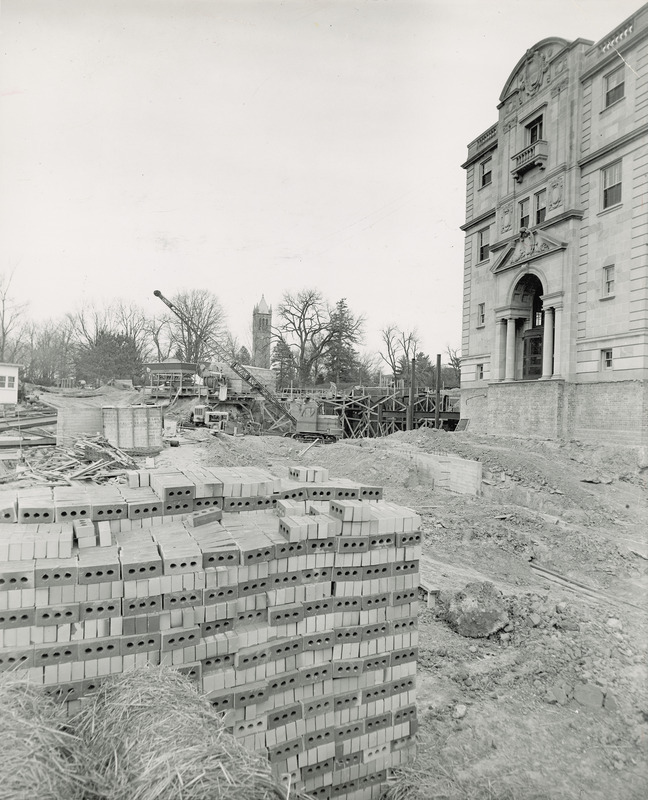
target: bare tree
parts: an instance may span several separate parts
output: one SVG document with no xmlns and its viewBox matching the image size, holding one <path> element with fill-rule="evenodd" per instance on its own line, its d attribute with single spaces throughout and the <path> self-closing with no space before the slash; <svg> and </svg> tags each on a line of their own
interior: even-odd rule
<svg viewBox="0 0 648 800">
<path fill-rule="evenodd" d="M 384 349 L 379 355 L 388 366 L 395 380 L 400 376 L 407 378 L 409 376 L 411 360 L 415 358 L 420 342 L 420 338 L 416 328 L 408 332 L 400 329 L 395 324 L 389 324 L 380 331 Z"/>
<path fill-rule="evenodd" d="M 13 277 L 13 271 L 8 277 L 0 274 L 0 362 L 15 358 L 20 342 L 21 327 L 20 322 L 24 311 L 27 307 L 27 303 L 19 303 L 10 295 L 11 284 Z"/>
<path fill-rule="evenodd" d="M 390 324 L 381 329 L 380 333 L 384 348 L 384 351 L 380 352 L 380 357 L 388 366 L 395 381 L 399 372 L 400 350 L 400 330 L 394 324 Z"/>
<path fill-rule="evenodd" d="M 173 350 L 173 342 L 171 332 L 171 320 L 169 315 L 163 315 L 159 318 L 153 317 L 148 319 L 146 323 L 146 333 L 147 337 L 152 344 L 152 353 L 151 357 L 161 362 L 171 357 Z"/>
<path fill-rule="evenodd" d="M 19 360 L 25 367 L 25 379 L 32 383 L 46 385 L 54 385 L 63 378 L 71 377 L 74 373 L 72 331 L 71 325 L 67 319 L 55 321 L 50 320 L 39 324 L 31 323 L 25 326 L 25 335 L 22 340 L 19 352 Z"/>
<path fill-rule="evenodd" d="M 461 359 L 460 350 L 457 348 L 451 348 L 449 344 L 446 347 L 446 353 L 448 357 L 449 365 L 454 372 L 455 379 L 458 385 L 460 384 L 461 372 Z"/>
<path fill-rule="evenodd" d="M 210 361 L 213 353 L 208 343 L 209 337 L 218 337 L 224 332 L 225 313 L 218 299 L 212 292 L 202 289 L 194 289 L 181 291 L 172 298 L 174 304 L 178 309 L 191 323 L 191 328 L 175 316 L 170 317 L 171 336 L 176 356 L 187 363 L 196 363 Z"/>
<path fill-rule="evenodd" d="M 419 335 L 415 327 L 412 331 L 406 332 L 401 330 L 399 342 L 401 351 L 401 373 L 405 380 L 409 381 L 411 370 L 411 362 L 416 356 L 419 345 Z"/>
<path fill-rule="evenodd" d="M 297 370 L 297 376 L 301 386 L 306 386 L 313 374 L 317 372 L 318 365 L 322 360 L 333 334 L 330 322 L 331 313 L 320 292 L 313 289 L 302 289 L 297 294 L 285 293 L 277 311 L 279 322 L 273 332 L 275 341 L 287 347 L 293 354 Z"/>
</svg>

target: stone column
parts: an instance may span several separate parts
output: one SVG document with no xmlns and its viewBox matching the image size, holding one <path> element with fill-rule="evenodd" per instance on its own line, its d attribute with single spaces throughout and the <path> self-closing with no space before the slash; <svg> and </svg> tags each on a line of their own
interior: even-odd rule
<svg viewBox="0 0 648 800">
<path fill-rule="evenodd" d="M 499 381 L 503 379 L 504 369 L 503 352 L 503 326 L 504 320 L 496 320 L 495 325 L 495 332 L 493 350 L 493 355 L 491 361 L 491 380 L 495 380 Z"/>
<path fill-rule="evenodd" d="M 516 318 L 506 318 L 506 348 L 505 371 L 504 380 L 514 380 L 515 372 L 515 340 Z"/>
<path fill-rule="evenodd" d="M 554 362 L 553 377 L 560 377 L 561 371 L 560 354 L 561 356 L 561 317 L 562 307 L 558 306 L 554 308 Z"/>
<path fill-rule="evenodd" d="M 553 342 L 554 320 L 554 308 L 550 307 L 545 309 L 544 316 L 543 346 L 542 367 L 542 378 L 547 379 L 552 376 L 553 366 Z"/>
</svg>

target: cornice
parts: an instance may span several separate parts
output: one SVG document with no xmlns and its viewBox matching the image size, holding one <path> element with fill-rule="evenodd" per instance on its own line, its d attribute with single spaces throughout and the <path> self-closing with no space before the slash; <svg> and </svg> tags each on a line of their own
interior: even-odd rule
<svg viewBox="0 0 648 800">
<path fill-rule="evenodd" d="M 648 123 L 647 123 L 605 145 L 592 153 L 577 161 L 577 165 L 582 168 L 601 158 L 605 157 L 619 148 L 643 136 L 648 135 Z"/>
<path fill-rule="evenodd" d="M 615 60 L 619 60 L 619 56 L 631 49 L 638 43 L 648 37 L 648 26 L 637 32 L 625 41 L 621 42 L 603 58 L 584 71 L 579 78 L 580 82 L 583 83 L 590 79 L 600 71 L 602 71 L 609 67 Z"/>
<path fill-rule="evenodd" d="M 463 163 L 460 166 L 465 169 L 481 159 L 487 154 L 498 148 L 498 139 L 496 136 L 495 139 L 491 141 Z"/>
<path fill-rule="evenodd" d="M 487 211 L 467 222 L 464 225 L 460 226 L 460 230 L 465 231 L 473 227 L 481 224 L 490 218 L 495 217 L 496 213 L 496 208 L 494 207 Z"/>
</svg>

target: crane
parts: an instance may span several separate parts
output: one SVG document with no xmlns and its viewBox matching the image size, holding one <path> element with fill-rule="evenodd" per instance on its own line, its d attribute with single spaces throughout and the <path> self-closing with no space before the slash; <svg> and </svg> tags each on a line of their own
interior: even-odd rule
<svg viewBox="0 0 648 800">
<path fill-rule="evenodd" d="M 161 300 L 193 333 L 198 339 L 204 338 L 216 354 L 241 378 L 249 385 L 263 396 L 270 407 L 281 415 L 286 417 L 295 425 L 297 420 L 283 405 L 277 396 L 272 392 L 244 366 L 230 357 L 227 351 L 210 335 L 202 336 L 184 313 L 180 310 L 157 289 L 152 293 Z"/>
</svg>

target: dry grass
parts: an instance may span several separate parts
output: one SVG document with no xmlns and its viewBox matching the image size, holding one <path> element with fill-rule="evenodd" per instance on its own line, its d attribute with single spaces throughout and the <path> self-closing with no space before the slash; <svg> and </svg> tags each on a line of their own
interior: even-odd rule
<svg viewBox="0 0 648 800">
<path fill-rule="evenodd" d="M 482 748 L 450 747 L 447 738 L 434 732 L 419 732 L 417 758 L 397 771 L 382 795 L 381 800 L 554 800 L 554 796 L 538 790 L 528 778 L 523 769 L 512 768 L 505 773 L 498 773 L 494 763 L 489 769 L 486 743 Z"/>
<path fill-rule="evenodd" d="M 101 688 L 85 701 L 81 711 L 71 720 L 93 766 L 91 777 L 92 788 L 86 800 L 287 800 L 287 791 L 272 777 L 267 760 L 247 750 L 224 730 L 222 720 L 197 693 L 190 682 L 171 668 L 148 667 L 118 675 L 102 684 Z"/>
<path fill-rule="evenodd" d="M 2 673 L 0 679 L 0 800 L 82 800 L 86 787 L 85 771 L 81 752 L 76 737 L 67 730 L 65 715 L 59 705 L 45 694 L 41 688 L 7 673 Z"/>
</svg>

